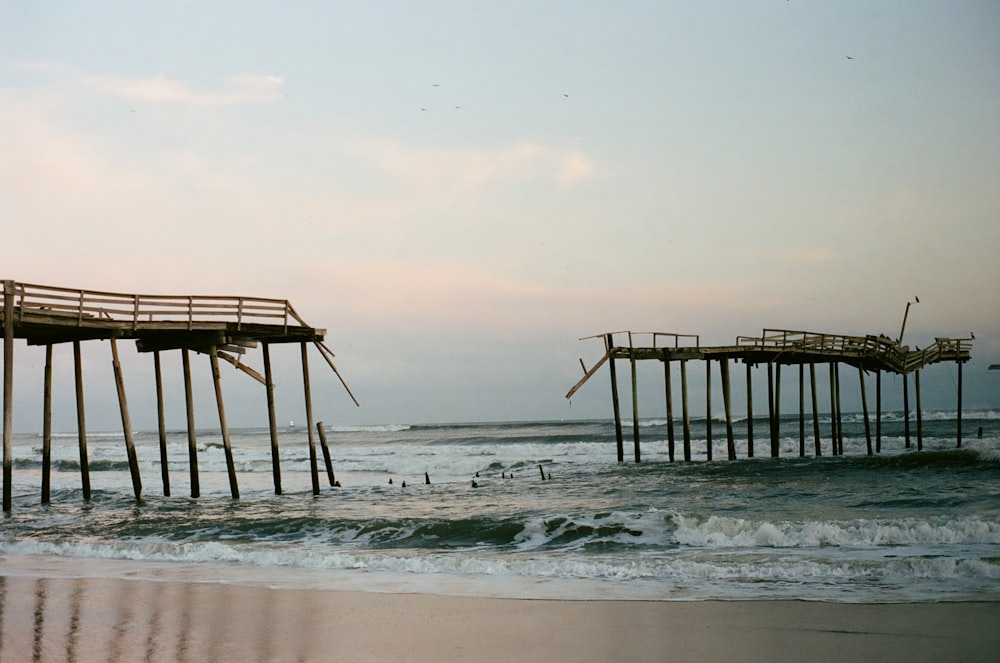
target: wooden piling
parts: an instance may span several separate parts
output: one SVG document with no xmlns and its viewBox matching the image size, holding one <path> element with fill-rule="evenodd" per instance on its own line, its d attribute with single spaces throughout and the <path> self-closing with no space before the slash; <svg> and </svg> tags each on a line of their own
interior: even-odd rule
<svg viewBox="0 0 1000 663">
<path fill-rule="evenodd" d="M 918 451 L 922 450 L 922 412 L 921 399 L 920 376 L 920 371 L 918 368 L 914 373 L 914 377 L 916 417 L 917 441 L 917 449 Z"/>
<path fill-rule="evenodd" d="M 157 407 L 157 415 L 161 476 L 164 496 L 170 497 L 170 489 L 168 459 L 167 438 L 166 432 L 161 363 L 159 351 L 154 351 L 154 372 Z"/>
<path fill-rule="evenodd" d="M 780 454 L 780 424 L 781 410 L 780 405 L 781 395 L 781 366 L 780 362 L 775 362 L 774 412 L 774 425 L 772 439 L 772 457 L 777 458 Z"/>
<path fill-rule="evenodd" d="M 13 399 L 13 365 L 14 319 L 14 294 L 15 286 L 13 281 L 7 279 L 4 283 L 4 343 L 3 358 L 4 362 L 3 379 L 3 511 L 8 514 L 12 508 L 12 421 Z"/>
<path fill-rule="evenodd" d="M 681 373 L 682 403 L 684 460 L 691 461 L 691 439 L 690 422 L 688 402 L 687 375 L 686 365 L 687 360 L 681 360 Z"/>
<path fill-rule="evenodd" d="M 816 367 L 815 362 L 809 362 L 810 376 L 811 412 L 812 413 L 814 444 L 814 452 L 816 457 L 822 456 L 821 441 L 818 407 L 818 398 L 816 382 Z"/>
<path fill-rule="evenodd" d="M 724 406 L 726 422 L 727 442 L 727 455 L 729 460 L 736 460 L 736 455 L 731 403 L 731 392 L 729 362 L 727 357 L 720 360 L 720 367 L 722 383 Z"/>
<path fill-rule="evenodd" d="M 84 500 L 90 500 L 91 495 L 85 414 L 84 393 L 82 369 L 82 359 L 80 341 L 73 340 L 75 386 L 78 439 L 82 492 Z"/>
<path fill-rule="evenodd" d="M 632 399 L 633 437 L 634 453 L 634 461 L 637 463 L 641 461 L 640 446 L 640 434 L 637 385 L 637 366 L 634 352 L 630 352 L 631 383 Z"/>
<path fill-rule="evenodd" d="M 185 346 L 182 350 L 182 359 L 187 421 L 187 427 L 191 497 L 196 498 L 200 496 L 200 488 L 198 466 L 198 457 L 195 427 L 195 420 L 190 365 L 189 350 Z"/>
<path fill-rule="evenodd" d="M 46 344 L 45 353 L 45 360 L 43 384 L 43 421 L 42 444 L 42 468 L 41 491 L 41 503 L 46 504 L 50 503 L 51 458 L 51 412 L 52 390 L 52 344 Z"/>
<path fill-rule="evenodd" d="M 831 432 L 831 456 L 838 456 L 837 433 L 836 400 L 837 385 L 835 375 L 835 362 L 830 361 L 829 366 L 830 408 Z"/>
<path fill-rule="evenodd" d="M 753 421 L 754 415 L 753 410 L 752 369 L 753 365 L 748 360 L 746 363 L 746 376 L 747 420 L 747 454 L 748 458 L 754 457 L 754 426 Z"/>
<path fill-rule="evenodd" d="M 836 389 L 836 398 L 835 400 L 838 455 L 844 455 L 843 434 L 843 427 L 841 403 L 841 393 L 839 377 L 839 363 L 834 363 L 834 370 Z"/>
<path fill-rule="evenodd" d="M 909 449 L 911 445 L 910 429 L 909 408 L 908 374 L 905 372 L 902 373 L 903 397 L 904 405 L 904 426 L 905 448 Z"/>
<path fill-rule="evenodd" d="M 804 392 L 804 364 L 799 364 L 798 369 L 798 385 L 799 389 L 798 393 L 799 415 L 799 445 L 800 457 L 805 457 L 805 415 Z"/>
<path fill-rule="evenodd" d="M 667 425 L 668 450 L 669 462 L 674 462 L 675 458 L 675 437 L 673 416 L 672 393 L 672 379 L 670 367 L 670 361 L 665 359 L 664 362 L 664 376 Z"/>
<path fill-rule="evenodd" d="M 137 455 L 134 443 L 133 434 L 127 402 L 123 376 L 117 348 L 116 338 L 111 338 L 110 342 L 112 353 L 114 373 L 125 442 L 133 489 L 136 500 L 141 500 L 142 486 Z"/>
<path fill-rule="evenodd" d="M 623 435 L 622 431 L 620 407 L 615 359 L 613 355 L 609 357 L 609 365 L 612 395 L 613 410 L 615 425 L 618 463 L 623 462 L 624 458 Z M 606 337 L 606 348 L 610 351 L 613 347 L 613 336 L 609 333 Z"/>
<path fill-rule="evenodd" d="M 712 406 L 711 393 L 711 360 L 705 359 L 706 375 L 706 410 L 705 414 L 706 426 L 706 456 L 709 461 L 713 460 L 713 454 L 712 417 L 711 404 Z"/>
<path fill-rule="evenodd" d="M 282 494 L 279 445 L 274 396 L 274 390 L 269 349 L 269 343 L 262 343 L 265 375 L 266 400 L 267 406 L 271 448 L 272 469 L 274 489 L 276 495 Z"/>
<path fill-rule="evenodd" d="M 768 362 L 768 387 L 769 429 L 771 457 L 775 458 L 779 456 L 779 445 L 777 415 L 777 401 L 778 395 L 776 385 L 774 366 L 774 362 Z"/>
<path fill-rule="evenodd" d="M 963 399 L 962 362 L 956 359 L 957 369 L 957 409 L 956 413 L 957 425 L 957 448 L 962 448 L 962 407 Z"/>
<path fill-rule="evenodd" d="M 322 421 L 316 423 L 316 425 L 324 460 L 330 486 L 334 487 L 336 483 L 332 462 L 331 454 L 327 442 L 325 429 Z"/>
<path fill-rule="evenodd" d="M 225 413 L 224 402 L 221 384 L 221 377 L 218 360 L 217 346 L 213 345 L 209 349 L 209 355 L 219 418 L 221 436 L 222 436 L 231 493 L 233 499 L 239 499 L 239 491 L 234 461 Z"/>
<path fill-rule="evenodd" d="M 869 416 L 869 412 L 866 387 L 863 370 L 859 365 L 858 370 L 864 422 L 867 453 L 869 456 L 873 455 L 873 451 L 871 431 Z"/>
<path fill-rule="evenodd" d="M 313 495 L 320 495 L 320 488 L 318 475 L 317 458 L 315 440 L 313 428 L 313 415 L 311 397 L 311 391 L 309 377 L 307 342 L 300 343 L 301 349 L 301 359 L 303 375 L 303 382 L 307 424 L 310 465 Z"/>
<path fill-rule="evenodd" d="M 875 449 L 876 453 L 881 453 L 882 413 L 882 399 L 881 370 L 876 370 L 876 436 Z"/>
</svg>

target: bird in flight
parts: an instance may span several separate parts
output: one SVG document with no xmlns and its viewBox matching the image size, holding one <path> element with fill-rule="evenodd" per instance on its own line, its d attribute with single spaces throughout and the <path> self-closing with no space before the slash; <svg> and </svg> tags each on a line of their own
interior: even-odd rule
<svg viewBox="0 0 1000 663">
<path fill-rule="evenodd" d="M 849 56 L 844 56 L 849 60 L 853 60 L 854 58 L 855 57 Z"/>
</svg>

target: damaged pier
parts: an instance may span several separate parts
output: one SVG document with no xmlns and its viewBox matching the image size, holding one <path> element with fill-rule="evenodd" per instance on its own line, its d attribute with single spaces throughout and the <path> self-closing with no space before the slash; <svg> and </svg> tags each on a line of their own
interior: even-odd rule
<svg viewBox="0 0 1000 663">
<path fill-rule="evenodd" d="M 859 378 L 868 455 L 881 451 L 881 377 L 884 372 L 902 375 L 906 447 L 910 446 L 909 376 L 913 375 L 916 401 L 917 448 L 922 449 L 920 370 L 931 364 L 954 361 L 957 366 L 957 446 L 961 447 L 962 365 L 970 359 L 973 338 L 936 338 L 934 343 L 922 349 L 908 347 L 883 335 L 858 336 L 765 328 L 760 336 L 739 336 L 733 346 L 702 346 L 698 335 L 657 332 L 611 332 L 588 337 L 604 340 L 605 354 L 589 370 L 581 359 L 584 375 L 565 396 L 568 400 L 607 362 L 609 366 L 619 463 L 624 461 L 622 421 L 618 390 L 616 360 L 628 360 L 631 370 L 633 441 L 635 463 L 641 460 L 637 387 L 637 361 L 654 360 L 663 362 L 669 458 L 673 462 L 675 454 L 674 412 L 671 369 L 673 364 L 679 365 L 682 406 L 683 460 L 691 460 L 691 441 L 687 381 L 688 363 L 693 360 L 704 362 L 706 381 L 706 420 L 707 458 L 712 461 L 712 363 L 718 363 L 725 414 L 728 459 L 736 460 L 732 412 L 730 360 L 744 362 L 746 369 L 747 457 L 754 456 L 752 368 L 766 364 L 770 454 L 773 458 L 779 455 L 781 370 L 783 366 L 798 366 L 799 438 L 799 456 L 806 456 L 805 371 L 808 366 L 815 456 L 822 455 L 816 384 L 816 366 L 826 364 L 830 384 L 831 454 L 843 454 L 840 400 L 840 366 L 856 368 Z M 876 379 L 875 441 L 873 445 L 865 376 L 873 371 Z"/>
<path fill-rule="evenodd" d="M 142 486 L 117 344 L 118 340 L 134 340 L 139 353 L 151 353 L 154 361 L 161 466 L 164 496 L 170 496 L 161 373 L 161 352 L 180 350 L 183 367 L 192 498 L 200 495 L 190 363 L 191 351 L 209 356 L 232 498 L 240 497 L 227 425 L 219 369 L 220 358 L 264 385 L 270 431 L 275 494 L 281 494 L 279 452 L 269 345 L 284 343 L 300 343 L 313 495 L 320 492 L 308 366 L 308 346 L 313 345 L 341 381 L 353 401 L 357 403 L 332 361 L 333 353 L 324 343 L 325 330 L 308 326 L 287 300 L 228 296 L 176 296 L 124 294 L 3 281 L 4 302 L 0 316 L 3 326 L 3 512 L 11 511 L 13 354 L 14 339 L 25 339 L 29 345 L 45 346 L 42 458 L 42 503 L 49 502 L 51 430 L 52 348 L 55 343 L 73 343 L 81 479 L 84 499 L 90 499 L 90 490 L 81 352 L 82 341 L 108 340 L 135 499 L 141 498 Z M 262 346 L 264 375 L 242 363 L 243 354 L 258 345 Z M 331 487 L 335 482 L 324 435 L 320 435 Z"/>
</svg>

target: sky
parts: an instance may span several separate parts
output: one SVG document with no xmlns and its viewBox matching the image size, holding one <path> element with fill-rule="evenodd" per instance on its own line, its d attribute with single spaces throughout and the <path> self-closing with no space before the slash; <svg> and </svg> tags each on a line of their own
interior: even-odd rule
<svg viewBox="0 0 1000 663">
<path fill-rule="evenodd" d="M 30 283 L 131 293 L 236 295 L 287 298 L 310 324 L 325 330 L 339 368 L 361 405 L 356 408 L 317 354 L 310 365 L 315 417 L 334 425 L 607 417 L 612 412 L 606 370 L 568 401 L 563 395 L 604 352 L 601 342 L 579 338 L 619 329 L 699 334 L 703 345 L 724 345 L 767 328 L 897 336 L 907 301 L 921 298 L 909 311 L 904 341 L 922 346 L 939 337 L 976 337 L 972 360 L 963 369 L 965 407 L 1000 408 L 1000 339 L 1000 5 L 995 2 L 765 0 L 753 3 L 644 1 L 150 2 L 0 2 L 0 277 Z M 98 429 L 120 426 L 107 342 L 92 342 L 84 348 L 88 422 Z M 43 349 L 16 345 L 15 430 L 40 428 Z M 121 346 L 132 419 L 137 428 L 156 427 L 151 359 Z M 230 426 L 267 425 L 263 387 L 238 372 L 223 376 Z M 305 421 L 298 347 L 275 350 L 279 418 Z M 71 350 L 56 347 L 56 430 L 75 428 Z M 954 409 L 957 373 L 953 365 L 926 369 L 924 408 Z M 184 426 L 180 357 L 164 360 L 169 425 Z M 662 368 L 641 366 L 641 415 L 662 417 Z M 196 360 L 199 425 L 217 417 L 206 357 Z M 245 360 L 261 369 L 259 350 Z"/>
</svg>

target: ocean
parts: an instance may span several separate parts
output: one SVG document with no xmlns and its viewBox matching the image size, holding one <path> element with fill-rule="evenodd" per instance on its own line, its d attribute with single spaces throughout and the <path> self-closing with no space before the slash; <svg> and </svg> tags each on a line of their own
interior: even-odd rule
<svg viewBox="0 0 1000 663">
<path fill-rule="evenodd" d="M 141 504 L 134 499 L 122 432 L 87 433 L 93 499 L 83 501 L 76 432 L 54 434 L 51 504 L 40 505 L 41 435 L 14 434 L 13 509 L 0 523 L 0 571 L 4 575 L 127 577 L 371 591 L 532 598 L 652 600 L 781 599 L 840 602 L 1000 601 L 1000 413 L 993 411 L 963 412 L 964 445 L 957 450 L 955 412 L 924 412 L 922 450 L 916 451 L 916 425 L 911 421 L 912 448 L 905 448 L 901 413 L 883 413 L 881 454 L 868 457 L 862 417 L 844 415 L 844 456 L 830 456 L 830 419 L 821 417 L 823 457 L 814 458 L 811 422 L 807 422 L 806 457 L 799 457 L 798 415 L 781 418 L 781 459 L 770 459 L 766 417 L 754 419 L 755 458 L 746 458 L 746 421 L 736 421 L 737 461 L 726 461 L 725 422 L 713 421 L 713 459 L 707 461 L 705 418 L 692 420 L 692 462 L 684 462 L 678 421 L 676 463 L 669 460 L 664 419 L 641 420 L 642 463 L 632 463 L 631 422 L 625 422 L 626 463 L 617 463 L 614 422 L 604 420 L 325 427 L 339 487 L 330 487 L 317 441 L 322 494 L 312 496 L 307 433 L 302 426 L 280 431 L 283 495 L 274 495 L 269 432 L 265 429 L 232 430 L 231 437 L 241 497 L 232 500 L 220 432 L 198 430 L 201 497 L 191 499 L 186 431 L 174 429 L 168 436 L 171 498 L 163 496 L 157 432 L 135 432 L 143 485 Z"/>
</svg>

